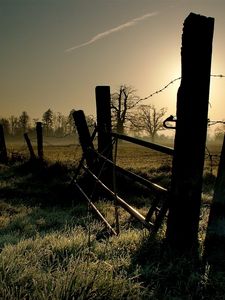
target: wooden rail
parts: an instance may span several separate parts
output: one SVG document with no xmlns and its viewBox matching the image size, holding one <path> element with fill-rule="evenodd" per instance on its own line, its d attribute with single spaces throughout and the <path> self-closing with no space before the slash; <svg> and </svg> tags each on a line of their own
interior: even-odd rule
<svg viewBox="0 0 225 300">
<path fill-rule="evenodd" d="M 151 230 L 154 226 L 154 224 L 150 222 L 146 222 L 145 217 L 142 215 L 136 210 L 131 206 L 125 202 L 122 198 L 117 195 L 106 186 L 95 174 L 90 171 L 91 170 L 84 165 L 82 166 L 84 169 L 84 170 L 93 177 L 95 181 L 99 183 L 107 192 L 117 200 L 118 204 L 128 212 L 134 217 L 140 221 L 147 229 Z"/>
<path fill-rule="evenodd" d="M 76 181 L 75 179 L 74 181 L 73 181 L 79 191 L 86 200 L 91 207 L 93 211 L 94 211 L 97 216 L 98 217 L 102 220 L 109 230 L 115 235 L 117 235 L 117 233 L 115 231 L 104 217 L 96 207 L 87 195 L 79 185 Z"/>
<path fill-rule="evenodd" d="M 116 138 L 130 142 L 138 145 L 143 146 L 147 148 L 161 152 L 169 155 L 173 155 L 174 151 L 174 149 L 170 147 L 168 147 L 161 145 L 149 142 L 139 139 L 125 135 L 114 132 L 112 132 L 112 136 Z"/>
<path fill-rule="evenodd" d="M 166 193 L 169 191 L 165 188 L 161 187 L 161 186 L 150 181 L 130 171 L 126 170 L 122 168 L 117 165 L 115 165 L 112 161 L 108 159 L 104 156 L 95 150 L 91 149 L 89 150 L 96 154 L 99 158 L 114 166 L 120 173 L 140 183 L 146 187 L 157 191 L 159 192 Z"/>
</svg>

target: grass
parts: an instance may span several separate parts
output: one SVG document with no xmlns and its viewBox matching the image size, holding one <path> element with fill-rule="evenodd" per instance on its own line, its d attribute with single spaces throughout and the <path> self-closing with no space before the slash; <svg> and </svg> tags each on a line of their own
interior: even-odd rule
<svg viewBox="0 0 225 300">
<path fill-rule="evenodd" d="M 225 289 L 225 278 L 223 273 L 212 273 L 207 265 L 204 271 L 194 260 L 183 257 L 168 259 L 168 253 L 164 248 L 164 240 L 166 227 L 164 223 L 157 236 L 153 238 L 145 228 L 122 209 L 119 209 L 120 231 L 119 237 L 107 235 L 104 225 L 93 216 L 85 203 L 70 185 L 71 177 L 80 155 L 80 147 L 72 146 L 45 147 L 45 155 L 46 161 L 42 164 L 25 160 L 16 160 L 9 166 L 0 165 L 0 299 L 184 299 L 224 299 Z M 170 185 L 171 165 L 171 159 L 165 156 L 159 156 L 146 149 L 129 147 L 127 143 L 123 143 L 119 148 L 117 159 L 118 164 L 166 187 Z M 147 214 L 152 197 L 149 193 L 138 185 L 118 181 L 118 187 L 122 195 L 129 199 L 129 203 L 136 207 L 143 215 Z M 203 190 L 203 201 L 199 234 L 200 248 L 200 255 L 203 250 L 205 233 L 215 177 L 215 170 L 212 174 L 206 163 Z M 109 201 L 102 200 L 95 203 L 111 225 L 115 227 L 115 212 L 113 204 Z"/>
</svg>

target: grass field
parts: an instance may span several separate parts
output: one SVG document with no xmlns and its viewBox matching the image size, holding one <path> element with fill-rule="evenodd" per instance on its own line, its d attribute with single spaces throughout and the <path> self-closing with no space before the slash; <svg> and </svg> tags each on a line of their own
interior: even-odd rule
<svg viewBox="0 0 225 300">
<path fill-rule="evenodd" d="M 166 251 L 162 252 L 166 226 L 163 224 L 157 236 L 153 239 L 147 230 L 127 213 L 119 207 L 120 236 L 108 236 L 103 224 L 95 218 L 84 201 L 70 183 L 81 155 L 80 146 L 71 144 L 66 146 L 60 145 L 51 146 L 46 144 L 44 150 L 45 160 L 43 164 L 26 161 L 27 151 L 24 145 L 11 145 L 12 161 L 9 165 L 0 165 L 0 299 L 224 299 L 225 291 L 225 281 L 224 274 L 219 273 L 212 277 L 208 266 L 204 271 L 200 268 L 196 269 L 195 263 L 185 258 L 175 258 L 169 261 Z M 169 187 L 171 172 L 171 158 L 144 148 L 131 145 L 127 143 L 121 143 L 118 148 L 117 163 L 124 168 L 129 169 L 165 187 Z M 206 159 L 203 192 L 203 201 L 199 233 L 200 249 L 200 254 L 202 254 L 209 210 L 218 160 L 215 155 L 212 163 Z M 152 193 L 130 183 L 124 184 L 118 183 L 118 189 L 128 202 L 138 209 L 145 216 L 152 200 Z M 102 198 L 96 205 L 112 226 L 115 227 L 115 208 L 113 203 Z M 210 152 L 218 155 L 220 146 L 211 147 Z M 94 189 L 93 185 L 88 188 Z M 211 164 L 213 169 L 211 174 Z"/>
</svg>

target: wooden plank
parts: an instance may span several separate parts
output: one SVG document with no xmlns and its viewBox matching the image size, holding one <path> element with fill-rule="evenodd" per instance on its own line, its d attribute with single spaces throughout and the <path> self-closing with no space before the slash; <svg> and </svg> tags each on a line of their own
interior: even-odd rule
<svg viewBox="0 0 225 300">
<path fill-rule="evenodd" d="M 173 155 L 174 151 L 173 148 L 149 142 L 139 139 L 125 135 L 112 132 L 112 136 L 117 138 L 123 140 L 139 145 L 150 149 L 158 151 L 162 153 L 168 154 L 169 155 Z"/>
</svg>

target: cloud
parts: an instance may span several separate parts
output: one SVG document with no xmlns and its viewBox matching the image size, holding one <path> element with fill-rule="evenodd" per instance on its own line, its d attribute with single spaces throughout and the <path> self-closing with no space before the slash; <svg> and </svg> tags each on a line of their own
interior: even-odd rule
<svg viewBox="0 0 225 300">
<path fill-rule="evenodd" d="M 103 32 L 96 35 L 86 42 L 82 43 L 72 47 L 65 50 L 65 52 L 70 52 L 82 47 L 84 47 L 92 44 L 101 39 L 102 39 L 111 34 L 125 29 L 126 28 L 136 25 L 137 23 L 142 21 L 150 17 L 152 17 L 158 14 L 158 12 L 153 12 L 140 16 L 142 17 L 135 18 L 130 21 L 113 28 Z"/>
</svg>

